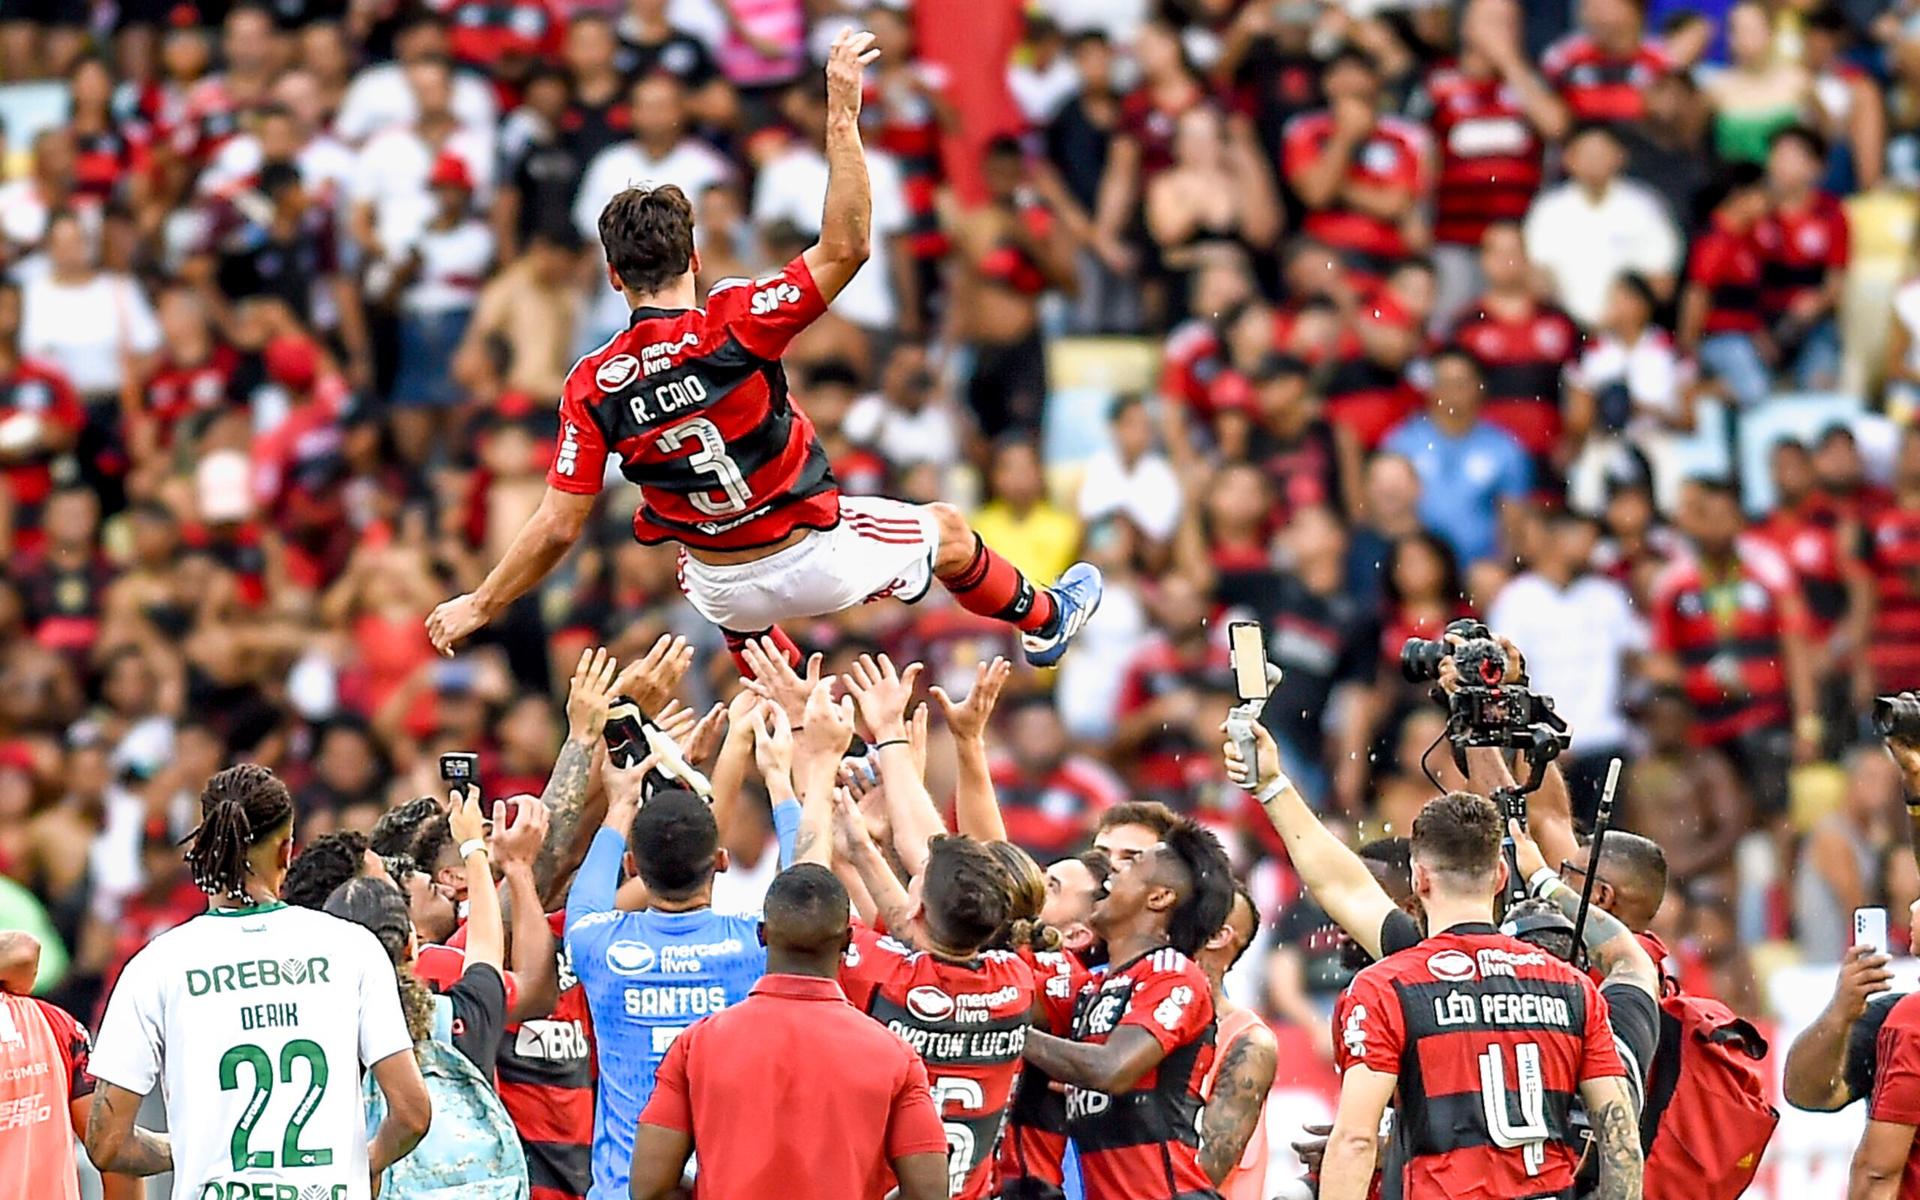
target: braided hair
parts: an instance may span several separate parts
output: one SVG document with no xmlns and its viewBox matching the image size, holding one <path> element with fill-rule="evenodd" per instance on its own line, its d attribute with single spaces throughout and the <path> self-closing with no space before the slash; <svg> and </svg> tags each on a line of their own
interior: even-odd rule
<svg viewBox="0 0 1920 1200">
<path fill-rule="evenodd" d="M 248 902 L 247 881 L 252 869 L 247 859 L 251 849 L 292 825 L 294 807 L 287 787 L 267 767 L 245 762 L 218 772 L 209 779 L 201 795 L 202 822 L 187 836 L 185 858 L 196 886 L 209 895 Z"/>
</svg>

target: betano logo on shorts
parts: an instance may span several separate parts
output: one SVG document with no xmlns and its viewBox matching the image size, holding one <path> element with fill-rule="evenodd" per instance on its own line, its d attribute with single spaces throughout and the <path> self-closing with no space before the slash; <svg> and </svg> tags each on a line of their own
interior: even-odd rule
<svg viewBox="0 0 1920 1200">
<path fill-rule="evenodd" d="M 204 968 L 188 968 L 186 976 L 189 995 L 196 997 L 266 987 L 295 986 L 329 983 L 329 961 L 324 955 L 302 959 L 290 957 L 282 960 L 254 959 Z"/>
</svg>

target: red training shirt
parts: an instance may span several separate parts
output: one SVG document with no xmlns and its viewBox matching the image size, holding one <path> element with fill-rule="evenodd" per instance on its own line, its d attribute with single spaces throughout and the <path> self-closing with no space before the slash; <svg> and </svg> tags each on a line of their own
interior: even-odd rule
<svg viewBox="0 0 1920 1200">
<path fill-rule="evenodd" d="M 1875 1051 L 1877 1072 L 1868 1112 L 1870 1119 L 1893 1124 L 1920 1125 L 1920 993 L 1909 993 L 1894 1004 L 1878 1035 Z M 1920 1196 L 1920 1139 L 1916 1139 L 1907 1159 L 1898 1194 L 1902 1197 Z"/>
<path fill-rule="evenodd" d="M 710 1200 L 776 1197 L 781 1200 L 880 1200 L 893 1185 L 892 1160 L 919 1154 L 946 1153 L 948 1145 L 920 1058 L 901 1039 L 854 1008 L 834 980 L 771 973 L 760 980 L 745 1001 L 687 1027 L 674 1041 L 660 1067 L 641 1122 L 690 1134 L 700 1161 L 699 1193 Z"/>
</svg>

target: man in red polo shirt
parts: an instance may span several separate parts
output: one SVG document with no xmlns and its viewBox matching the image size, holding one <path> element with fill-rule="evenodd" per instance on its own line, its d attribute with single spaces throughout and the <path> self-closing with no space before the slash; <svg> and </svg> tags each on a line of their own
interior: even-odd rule
<svg viewBox="0 0 1920 1200">
<path fill-rule="evenodd" d="M 768 971 L 746 1000 L 689 1027 L 677 1037 L 662 1064 L 638 1131 L 630 1180 L 633 1200 L 663 1200 L 679 1188 L 690 1155 L 700 1153 L 700 1194 L 704 1200 L 880 1200 L 897 1183 L 900 1200 L 944 1200 L 948 1195 L 948 1146 L 922 1062 L 902 1040 L 849 1004 L 836 981 L 851 937 L 847 891 L 823 865 L 803 864 L 780 873 L 768 890 L 763 909 Z"/>
</svg>

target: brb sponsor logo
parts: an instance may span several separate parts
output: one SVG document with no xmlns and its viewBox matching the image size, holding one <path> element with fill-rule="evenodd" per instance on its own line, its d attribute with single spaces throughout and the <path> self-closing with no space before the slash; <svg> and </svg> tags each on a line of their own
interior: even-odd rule
<svg viewBox="0 0 1920 1200">
<path fill-rule="evenodd" d="M 1112 1097 L 1107 1093 L 1085 1089 L 1069 1085 L 1066 1090 L 1067 1108 L 1067 1118 L 1070 1122 L 1097 1116 L 1107 1111 L 1112 1103 Z"/>
</svg>

